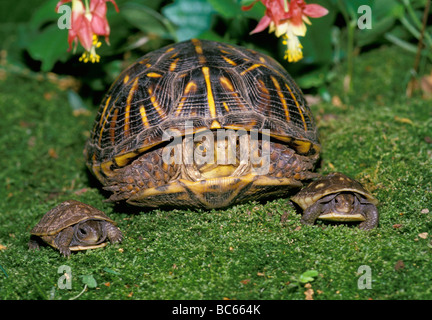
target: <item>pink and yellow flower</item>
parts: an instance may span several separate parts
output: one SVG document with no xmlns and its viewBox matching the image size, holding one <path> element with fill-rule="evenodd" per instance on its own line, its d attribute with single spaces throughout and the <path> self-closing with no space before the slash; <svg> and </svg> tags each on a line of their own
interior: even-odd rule
<svg viewBox="0 0 432 320">
<path fill-rule="evenodd" d="M 86 62 L 91 61 L 92 63 L 100 61 L 100 56 L 96 53 L 96 49 L 100 47 L 102 43 L 98 40 L 98 36 L 105 36 L 105 40 L 109 45 L 108 37 L 110 33 L 110 28 L 106 16 L 107 9 L 106 2 L 109 1 L 114 5 L 117 13 L 119 10 L 114 0 L 90 0 L 90 4 L 88 4 L 88 0 L 85 0 L 85 6 L 81 0 L 62 0 L 57 3 L 56 12 L 61 5 L 72 1 L 72 9 L 71 26 L 68 34 L 69 52 L 71 49 L 73 43 L 75 51 L 79 41 L 86 51 L 80 58 L 80 61 Z"/>
<path fill-rule="evenodd" d="M 252 30 L 251 34 L 263 31 L 268 27 L 270 32 L 275 32 L 277 37 L 283 36 L 284 40 L 283 43 L 288 46 L 284 57 L 290 62 L 295 62 L 303 58 L 302 47 L 298 37 L 301 36 L 305 36 L 307 29 L 306 24 L 311 24 L 309 17 L 314 18 L 322 17 L 328 13 L 328 10 L 317 4 L 306 4 L 304 0 L 255 0 L 252 4 L 243 8 L 243 10 L 249 10 L 257 1 L 261 1 L 265 5 L 266 9 L 264 17 L 259 22 L 256 28 Z"/>
</svg>

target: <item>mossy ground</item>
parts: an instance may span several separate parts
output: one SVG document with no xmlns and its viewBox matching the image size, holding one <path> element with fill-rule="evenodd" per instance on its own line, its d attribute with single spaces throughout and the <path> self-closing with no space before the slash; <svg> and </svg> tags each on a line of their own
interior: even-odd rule
<svg viewBox="0 0 432 320">
<path fill-rule="evenodd" d="M 292 207 L 287 199 L 278 199 L 265 203 L 249 203 L 222 210 L 152 210 L 128 212 L 128 208 L 103 202 L 105 196 L 86 170 L 82 150 L 92 124 L 96 109 L 89 115 L 74 115 L 67 102 L 66 93 L 53 84 L 3 71 L 0 83 L 0 299 L 68 299 L 79 295 L 84 287 L 82 276 L 91 275 L 97 282 L 97 288 L 89 288 L 77 299 L 305 299 L 306 287 L 289 285 L 305 271 L 316 270 L 319 274 L 310 284 L 315 299 L 432 299 L 432 144 L 432 103 L 419 97 L 407 99 L 404 92 L 413 58 L 395 48 L 383 48 L 356 57 L 352 94 L 343 94 L 342 79 L 336 79 L 330 92 L 341 99 L 312 106 L 320 128 L 323 150 L 319 172 L 341 171 L 363 183 L 380 201 L 380 226 L 375 230 L 365 233 L 354 226 L 319 223 L 314 226 L 300 225 L 300 216 Z M 47 210 L 70 197 L 85 202 L 104 211 L 118 223 L 125 236 L 124 243 L 100 249 L 76 253 L 67 260 L 49 246 L 37 251 L 27 250 L 29 231 Z M 371 268 L 372 289 L 358 288 L 359 268 L 363 264 Z M 60 289 L 58 267 L 68 265 L 72 272 L 72 289 Z"/>
</svg>

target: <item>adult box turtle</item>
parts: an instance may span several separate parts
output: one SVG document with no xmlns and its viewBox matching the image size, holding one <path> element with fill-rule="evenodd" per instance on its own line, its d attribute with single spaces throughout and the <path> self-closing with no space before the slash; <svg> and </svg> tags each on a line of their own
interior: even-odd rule
<svg viewBox="0 0 432 320">
<path fill-rule="evenodd" d="M 91 206 L 75 200 L 69 200 L 62 203 L 49 211 L 43 216 L 39 222 L 31 231 L 32 236 L 28 244 L 30 249 L 39 249 L 40 239 L 57 249 L 65 256 L 69 256 L 72 251 L 84 250 L 104 247 L 108 240 L 113 243 L 122 241 L 122 233 L 116 226 L 115 222 L 109 218 L 101 211 Z"/>
<path fill-rule="evenodd" d="M 111 194 L 109 201 L 122 201 L 139 206 L 179 206 L 208 208 L 221 208 L 237 203 L 270 197 L 291 195 L 300 189 L 304 182 L 319 177 L 313 170 L 320 153 L 318 133 L 312 114 L 300 89 L 282 66 L 269 56 L 242 47 L 211 41 L 193 39 L 164 47 L 146 54 L 120 74 L 101 103 L 91 134 L 84 151 L 89 169 Z M 335 221 L 358 220 L 362 229 L 373 229 L 378 223 L 377 201 L 357 182 L 351 179 L 341 180 L 339 175 L 331 175 L 321 179 L 318 188 L 316 184 L 308 187 L 293 200 L 308 212 L 308 207 L 315 206 L 303 222 L 312 223 L 320 216 L 320 208 L 327 216 L 331 210 Z M 327 205 L 313 205 L 318 202 Z"/>
</svg>

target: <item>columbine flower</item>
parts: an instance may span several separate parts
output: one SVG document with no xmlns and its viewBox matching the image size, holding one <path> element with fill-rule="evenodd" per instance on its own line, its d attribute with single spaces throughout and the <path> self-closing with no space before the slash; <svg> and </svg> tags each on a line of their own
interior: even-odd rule
<svg viewBox="0 0 432 320">
<path fill-rule="evenodd" d="M 296 62 L 302 59 L 303 57 L 302 46 L 298 38 L 295 34 L 291 28 L 287 28 L 287 33 L 283 35 L 284 39 L 282 43 L 287 46 L 287 50 L 285 52 L 284 59 L 288 60 L 290 62 Z"/>
<path fill-rule="evenodd" d="M 295 62 L 303 58 L 302 47 L 298 37 L 301 36 L 305 36 L 307 29 L 305 22 L 310 25 L 311 23 L 308 17 L 316 18 L 321 17 L 327 14 L 328 10 L 321 6 L 316 4 L 306 4 L 304 0 L 291 0 L 291 3 L 287 0 L 255 0 L 251 5 L 243 8 L 243 10 L 249 10 L 257 1 L 261 1 L 266 7 L 265 15 L 259 22 L 256 28 L 250 34 L 260 32 L 269 27 L 269 32 L 275 32 L 277 37 L 284 36 L 283 44 L 287 45 L 287 49 L 285 53 L 285 58 L 290 62 Z"/>
<path fill-rule="evenodd" d="M 99 62 L 100 56 L 96 53 L 96 49 L 100 47 L 102 43 L 98 40 L 98 36 L 105 36 L 105 40 L 109 45 L 108 38 L 110 32 L 110 28 L 106 16 L 107 9 L 106 2 L 109 1 L 114 5 L 117 12 L 119 11 L 117 6 L 114 0 L 90 0 L 90 6 L 88 3 L 89 0 L 85 0 L 85 7 L 81 0 L 62 0 L 57 3 L 56 10 L 64 3 L 72 2 L 72 8 L 71 27 L 68 35 L 69 51 L 71 50 L 73 42 L 75 45 L 74 49 L 75 51 L 79 41 L 86 51 L 80 58 L 80 61 L 89 62 Z"/>
</svg>

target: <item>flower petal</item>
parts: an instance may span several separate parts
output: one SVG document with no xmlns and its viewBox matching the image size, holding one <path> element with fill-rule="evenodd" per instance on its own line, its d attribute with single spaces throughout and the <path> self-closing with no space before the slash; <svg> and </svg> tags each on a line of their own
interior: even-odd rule
<svg viewBox="0 0 432 320">
<path fill-rule="evenodd" d="M 282 36 L 282 35 L 286 34 L 289 27 L 289 23 L 287 22 L 280 24 L 276 26 L 275 31 L 275 35 L 278 37 Z"/>
<path fill-rule="evenodd" d="M 75 32 L 71 29 L 70 28 L 68 35 L 68 42 L 69 46 L 68 51 L 71 51 L 72 47 L 72 45 L 75 41 L 75 49 L 77 45 L 77 36 Z"/>
<path fill-rule="evenodd" d="M 292 33 L 297 36 L 305 36 L 307 29 L 305 23 L 300 23 L 302 24 L 298 25 L 291 24 Z"/>
<path fill-rule="evenodd" d="M 106 12 L 107 8 L 106 3 L 107 1 L 111 2 L 114 6 L 117 12 L 119 12 L 118 6 L 117 5 L 114 0 L 91 0 L 90 6 L 90 10 L 92 13 L 97 12 L 101 14 L 102 15 L 106 15 Z"/>
<path fill-rule="evenodd" d="M 255 3 L 259 1 L 260 0 L 254 0 L 250 5 L 246 5 L 241 7 L 242 10 L 245 11 L 250 10 L 255 4 Z"/>
<path fill-rule="evenodd" d="M 303 15 L 302 18 L 304 22 L 310 25 L 311 25 L 311 21 L 309 19 L 306 15 Z"/>
<path fill-rule="evenodd" d="M 304 1 L 294 0 L 292 1 L 291 1 L 289 9 L 289 16 L 290 22 L 294 25 L 299 26 L 302 24 L 303 24 L 302 18 L 303 14 L 302 7 L 300 6 L 303 2 Z"/>
<path fill-rule="evenodd" d="M 114 6 L 116 11 L 119 12 L 119 9 L 117 5 L 114 0 L 107 0 L 110 1 Z"/>
<path fill-rule="evenodd" d="M 71 0 L 62 0 L 58 2 L 56 6 L 55 11 L 58 12 L 59 7 L 64 4 L 73 1 Z"/>
<path fill-rule="evenodd" d="M 317 4 L 306 4 L 303 10 L 303 14 L 313 18 L 318 18 L 323 16 L 327 14 L 328 12 L 329 11 L 325 8 Z"/>
<path fill-rule="evenodd" d="M 266 15 L 261 19 L 255 29 L 250 32 L 250 34 L 252 34 L 257 33 L 262 31 L 268 27 L 271 21 L 270 17 L 269 17 Z"/>
<path fill-rule="evenodd" d="M 105 18 L 103 18 L 97 15 L 93 15 L 91 23 L 91 27 L 94 34 L 108 36 L 110 32 L 110 28 L 107 20 L 105 16 Z"/>
<path fill-rule="evenodd" d="M 81 22 L 78 28 L 74 28 L 78 38 L 82 46 L 84 47 L 86 51 L 90 51 L 92 44 L 93 34 L 90 22 L 83 16 L 81 20 Z"/>
<path fill-rule="evenodd" d="M 93 14 L 97 14 L 101 16 L 105 16 L 107 11 L 107 7 L 105 1 L 106 0 L 91 0 L 90 5 L 90 12 Z"/>
</svg>

